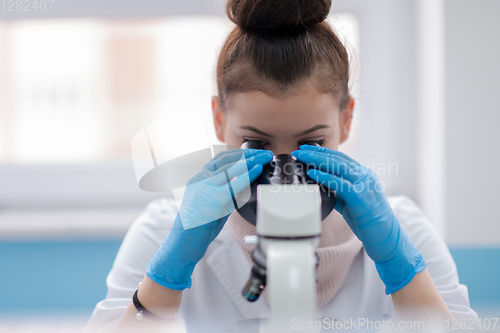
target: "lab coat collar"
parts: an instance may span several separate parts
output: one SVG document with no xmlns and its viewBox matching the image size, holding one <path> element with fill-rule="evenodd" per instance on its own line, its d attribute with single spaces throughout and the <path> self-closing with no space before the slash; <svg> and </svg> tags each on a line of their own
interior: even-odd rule
<svg viewBox="0 0 500 333">
<path fill-rule="evenodd" d="M 241 292 L 249 277 L 251 270 L 251 266 L 241 250 L 236 243 L 227 229 L 223 228 L 220 233 L 214 241 L 221 244 L 207 259 L 207 263 L 230 297 L 245 319 L 260 318 L 266 318 L 270 317 L 270 310 L 268 305 L 265 300 L 263 295 L 255 302 L 250 302 L 243 298 Z"/>
</svg>

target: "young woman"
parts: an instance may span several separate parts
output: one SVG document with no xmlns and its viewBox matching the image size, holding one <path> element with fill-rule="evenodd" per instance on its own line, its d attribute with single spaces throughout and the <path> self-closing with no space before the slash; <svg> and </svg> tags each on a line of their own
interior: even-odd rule
<svg viewBox="0 0 500 333">
<path fill-rule="evenodd" d="M 313 167 L 308 173 L 309 177 L 335 191 L 339 199 L 334 211 L 322 222 L 322 234 L 317 252 L 319 257 L 317 296 L 318 317 L 351 321 L 356 329 L 363 321 L 385 321 L 412 317 L 449 319 L 478 317 L 469 305 L 467 288 L 459 283 L 455 264 L 444 242 L 430 222 L 410 199 L 403 197 L 386 198 L 377 187 L 377 178 L 374 173 L 337 149 L 348 137 L 355 103 L 349 92 L 349 65 L 347 51 L 325 21 L 331 6 L 331 0 L 228 0 L 227 15 L 237 25 L 227 38 L 217 64 L 218 95 L 211 100 L 217 138 L 229 145 L 238 147 L 247 140 L 260 140 L 266 150 L 244 150 L 248 169 L 238 171 L 232 185 L 235 192 L 240 191 L 260 174 L 264 165 L 270 162 L 273 154 L 290 154 Z M 244 235 L 255 234 L 255 228 L 244 220 L 222 193 L 227 184 L 225 178 L 199 184 L 194 190 L 187 187 L 180 209 L 168 198 L 152 202 L 128 231 L 107 279 L 108 291 L 106 299 L 98 303 L 87 328 L 91 330 L 109 329 L 138 331 L 160 327 L 183 320 L 189 331 L 221 332 L 243 319 L 270 317 L 265 293 L 257 302 L 249 303 L 241 295 L 241 290 L 249 276 L 251 247 L 243 242 Z M 242 150 L 229 150 L 218 155 L 193 177 L 193 182 L 214 176 L 241 156 Z"/>
</svg>

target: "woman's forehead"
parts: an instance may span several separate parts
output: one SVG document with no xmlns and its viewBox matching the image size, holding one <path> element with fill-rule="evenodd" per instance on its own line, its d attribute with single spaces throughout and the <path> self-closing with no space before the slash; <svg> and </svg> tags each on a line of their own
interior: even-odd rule
<svg viewBox="0 0 500 333">
<path fill-rule="evenodd" d="M 283 122 L 296 122 L 298 121 L 308 123 L 329 122 L 338 115 L 339 109 L 338 99 L 332 94 L 324 94 L 310 91 L 306 92 L 300 92 L 279 98 L 270 96 L 260 91 L 254 91 L 243 93 L 237 93 L 231 96 L 231 102 L 228 108 L 228 116 L 236 120 L 247 122 L 262 123 L 272 121 L 273 123 L 281 120 Z"/>
</svg>

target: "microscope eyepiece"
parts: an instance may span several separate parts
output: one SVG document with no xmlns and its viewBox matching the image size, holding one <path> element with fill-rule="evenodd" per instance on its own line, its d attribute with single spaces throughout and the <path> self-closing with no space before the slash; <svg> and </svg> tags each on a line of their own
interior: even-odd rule
<svg viewBox="0 0 500 333">
<path fill-rule="evenodd" d="M 272 161 L 268 164 L 263 166 L 263 170 L 261 174 L 250 186 L 250 197 L 244 205 L 235 207 L 236 209 L 244 219 L 253 225 L 256 225 L 257 200 L 257 186 L 261 184 L 289 185 L 302 184 L 317 184 L 313 180 L 308 177 L 307 173 L 309 166 L 297 160 L 294 156 L 287 154 L 274 155 Z M 320 184 L 318 184 L 320 187 L 320 193 L 322 200 L 321 210 L 322 214 L 322 220 L 328 216 L 334 208 L 336 204 L 336 196 L 334 192 Z M 263 141 L 255 140 L 249 140 L 240 147 L 242 149 L 264 149 L 264 145 Z"/>
<path fill-rule="evenodd" d="M 250 140 L 245 142 L 241 145 L 240 149 L 264 149 L 264 146 L 263 141 L 255 140 Z"/>
</svg>

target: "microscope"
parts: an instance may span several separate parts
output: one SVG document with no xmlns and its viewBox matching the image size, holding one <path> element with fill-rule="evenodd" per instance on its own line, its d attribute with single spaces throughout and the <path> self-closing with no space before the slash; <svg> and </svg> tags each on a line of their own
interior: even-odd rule
<svg viewBox="0 0 500 333">
<path fill-rule="evenodd" d="M 242 291 L 242 296 L 252 303 L 257 300 L 265 287 L 269 288 L 268 302 L 271 310 L 271 317 L 267 324 L 260 326 L 260 332 L 289 332 L 292 317 L 302 321 L 311 321 L 315 319 L 316 296 L 316 267 L 319 263 L 319 259 L 315 253 L 321 233 L 321 222 L 333 210 L 336 203 L 335 193 L 309 179 L 307 175 L 308 166 L 300 162 L 294 156 L 282 154 L 273 157 L 272 161 L 264 167 L 262 173 L 250 186 L 250 200 L 237 210 L 246 221 L 256 226 L 257 236 L 246 236 L 245 243 L 256 243 L 252 256 L 254 263 L 250 277 Z M 248 141 L 241 146 L 242 149 L 263 149 L 261 141 Z"/>
</svg>

